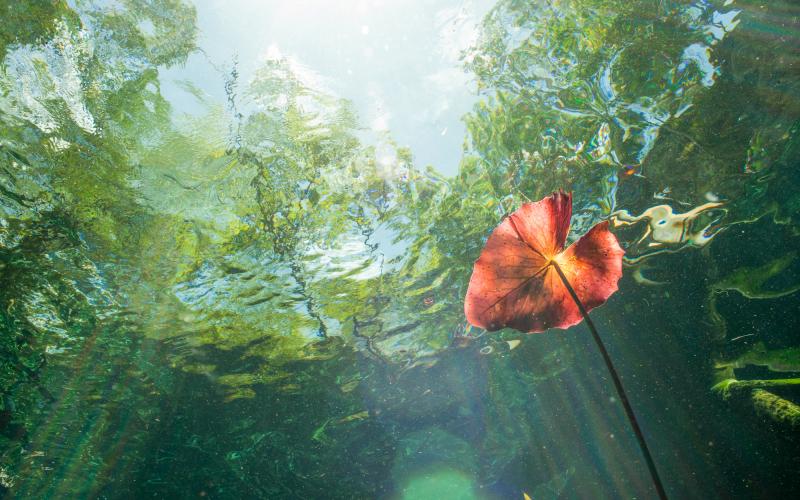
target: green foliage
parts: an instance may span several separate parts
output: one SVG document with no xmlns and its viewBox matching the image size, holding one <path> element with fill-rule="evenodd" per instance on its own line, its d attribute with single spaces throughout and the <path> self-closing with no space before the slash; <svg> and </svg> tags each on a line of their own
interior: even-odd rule
<svg viewBox="0 0 800 500">
<path fill-rule="evenodd" d="M 9 45 L 16 44 L 28 44 L 45 41 L 56 33 L 58 22 L 63 19 L 68 19 L 71 24 L 77 21 L 77 16 L 69 7 L 66 1 L 59 0 L 55 1 L 21 2 L 10 0 L 4 0 L 0 5 L 0 16 L 4 21 L 0 27 L 0 54 L 4 53 Z"/>
</svg>

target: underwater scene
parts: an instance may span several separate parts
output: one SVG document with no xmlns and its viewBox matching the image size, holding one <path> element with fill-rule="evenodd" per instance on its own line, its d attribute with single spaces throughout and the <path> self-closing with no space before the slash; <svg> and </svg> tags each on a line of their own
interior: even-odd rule
<svg viewBox="0 0 800 500">
<path fill-rule="evenodd" d="M 795 0 L 1 0 L 0 13 L 0 498 L 520 499 L 800 499 L 800 3 Z"/>
</svg>

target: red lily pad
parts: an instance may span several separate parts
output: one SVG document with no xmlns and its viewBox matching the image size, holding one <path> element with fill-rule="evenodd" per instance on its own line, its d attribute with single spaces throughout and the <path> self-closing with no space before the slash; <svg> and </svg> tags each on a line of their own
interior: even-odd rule
<svg viewBox="0 0 800 500">
<path fill-rule="evenodd" d="M 492 233 L 474 266 L 465 301 L 465 314 L 470 324 L 492 331 L 508 327 L 527 333 L 542 332 L 550 328 L 567 328 L 581 322 L 581 313 L 558 274 L 553 264 L 557 263 L 587 311 L 602 304 L 618 289 L 617 283 L 622 274 L 622 257 L 624 253 L 614 235 L 609 231 L 607 222 L 601 222 L 564 251 L 571 218 L 572 198 L 570 193 L 556 192 L 538 202 L 525 204 L 504 220 Z"/>
</svg>

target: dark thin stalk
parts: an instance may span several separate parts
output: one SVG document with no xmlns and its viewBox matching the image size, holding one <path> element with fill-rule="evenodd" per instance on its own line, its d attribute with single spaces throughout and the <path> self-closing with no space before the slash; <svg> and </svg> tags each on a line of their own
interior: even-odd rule
<svg viewBox="0 0 800 500">
<path fill-rule="evenodd" d="M 582 315 L 601 353 L 612 379 L 629 421 L 635 434 L 652 478 L 656 490 L 661 500 L 666 500 L 667 496 L 642 432 L 626 394 L 620 379 L 610 357 L 594 324 L 584 306 L 559 266 L 555 261 L 550 261 Z"/>
</svg>

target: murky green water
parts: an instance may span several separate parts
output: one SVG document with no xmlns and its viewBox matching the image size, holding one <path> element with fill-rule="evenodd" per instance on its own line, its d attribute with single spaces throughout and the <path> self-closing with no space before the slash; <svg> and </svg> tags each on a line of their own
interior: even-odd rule
<svg viewBox="0 0 800 500">
<path fill-rule="evenodd" d="M 800 340 L 797 313 L 800 303 L 800 6 L 796 2 L 613 0 L 490 1 L 186 2 L 179 0 L 66 1 L 0 2 L 0 389 L 0 489 L 14 498 L 328 498 L 453 499 L 655 498 L 650 478 L 610 378 L 585 325 L 533 335 L 507 330 L 490 334 L 465 324 L 463 302 L 473 265 L 492 229 L 513 209 L 563 187 L 575 195 L 571 240 L 607 219 L 627 252 L 620 290 L 591 314 L 614 359 L 670 498 L 792 498 L 800 494 Z"/>
</svg>

